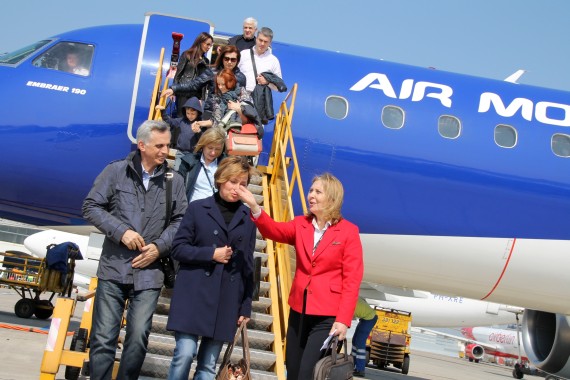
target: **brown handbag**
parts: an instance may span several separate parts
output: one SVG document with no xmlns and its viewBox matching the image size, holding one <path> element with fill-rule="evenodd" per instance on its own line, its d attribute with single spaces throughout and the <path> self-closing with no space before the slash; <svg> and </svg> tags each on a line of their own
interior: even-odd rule
<svg viewBox="0 0 570 380">
<path fill-rule="evenodd" d="M 336 335 L 329 343 L 325 351 L 325 356 L 316 363 L 313 373 L 313 380 L 348 380 L 353 379 L 354 363 L 354 358 L 350 355 L 347 354 L 347 345 L 344 341 L 344 353 L 337 353 L 338 339 Z"/>
<path fill-rule="evenodd" d="M 250 365 L 250 357 L 249 344 L 247 332 L 247 324 L 242 321 L 236 332 L 233 342 L 229 343 L 227 347 L 221 364 L 220 365 L 218 372 L 215 378 L 217 380 L 229 380 L 238 379 L 237 375 L 241 374 L 240 380 L 251 380 Z M 239 339 L 240 335 L 242 339 L 242 358 L 237 361 L 231 359 L 231 354 Z"/>
</svg>

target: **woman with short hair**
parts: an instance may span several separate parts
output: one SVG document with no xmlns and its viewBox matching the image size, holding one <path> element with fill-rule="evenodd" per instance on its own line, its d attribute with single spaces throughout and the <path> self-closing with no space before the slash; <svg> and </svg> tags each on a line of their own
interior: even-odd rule
<svg viewBox="0 0 570 380">
<path fill-rule="evenodd" d="M 182 157 L 178 171 L 184 179 L 187 195 L 188 202 L 208 197 L 214 194 L 215 190 L 214 181 L 214 175 L 219 167 L 219 163 L 224 157 L 225 132 L 219 128 L 215 127 L 206 130 L 200 137 L 195 147 L 193 152 Z"/>
<path fill-rule="evenodd" d="M 250 320 L 254 285 L 253 274 L 253 257 L 256 229 L 249 216 L 249 209 L 240 201 L 238 190 L 240 186 L 247 187 L 253 170 L 244 157 L 232 156 L 222 160 L 215 175 L 215 184 L 217 191 L 213 196 L 190 203 L 173 242 L 172 257 L 180 263 L 170 307 L 167 329 L 175 332 L 176 345 L 168 377 L 173 380 L 188 379 L 193 357 L 197 355 L 197 364 L 194 379 L 207 380 L 214 379 L 217 360 L 224 343 L 233 341 L 238 326 Z M 198 339 L 202 340 L 198 350 Z"/>
</svg>

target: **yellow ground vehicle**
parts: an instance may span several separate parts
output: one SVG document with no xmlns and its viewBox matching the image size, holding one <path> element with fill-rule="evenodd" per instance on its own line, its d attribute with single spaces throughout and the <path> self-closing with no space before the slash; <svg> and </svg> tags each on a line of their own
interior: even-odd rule
<svg viewBox="0 0 570 380">
<path fill-rule="evenodd" d="M 367 357 L 379 368 L 383 368 L 391 364 L 402 371 L 402 374 L 407 374 L 409 370 L 410 360 L 410 343 L 411 337 L 410 333 L 412 317 L 410 312 L 398 310 L 376 306 L 375 308 L 378 319 L 370 334 L 367 344 Z"/>
</svg>

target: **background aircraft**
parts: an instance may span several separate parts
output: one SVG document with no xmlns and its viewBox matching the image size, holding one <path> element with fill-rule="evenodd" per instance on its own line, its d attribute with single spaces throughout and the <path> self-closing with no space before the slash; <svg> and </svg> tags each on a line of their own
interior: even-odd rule
<svg viewBox="0 0 570 380">
<path fill-rule="evenodd" d="M 528 362 L 528 358 L 521 344 L 522 338 L 519 332 L 517 338 L 517 331 L 513 329 L 503 329 L 488 327 L 467 327 L 460 330 L 465 339 L 465 352 L 466 356 L 470 361 L 474 360 L 478 362 L 485 354 L 493 356 L 518 359 L 520 354 L 523 362 Z"/>
<path fill-rule="evenodd" d="M 570 355 L 564 348 L 570 345 L 566 315 L 570 314 L 570 279 L 565 270 L 570 263 L 570 175 L 570 95 L 566 92 L 470 77 L 274 42 L 273 51 L 279 57 L 287 84 L 299 83 L 293 128 L 304 184 L 316 173 L 331 171 L 342 180 L 346 192 L 344 216 L 359 225 L 365 250 L 365 282 L 388 285 L 527 307 L 523 339 L 530 359 L 555 372 L 570 373 L 565 367 Z M 5 142 L 0 159 L 8 185 L 0 187 L 0 217 L 37 224 L 71 227 L 76 231 L 86 231 L 80 212 L 81 202 L 96 176 L 106 164 L 129 153 L 137 125 L 146 118 L 160 47 L 170 47 L 172 31 L 184 32 L 183 50 L 199 31 L 214 31 L 209 23 L 152 15 L 144 26 L 134 25 L 97 27 L 61 34 L 0 58 L 1 102 L 0 135 Z M 90 75 L 81 76 L 59 70 L 58 50 L 82 45 Z M 267 153 L 272 130 L 269 124 L 264 141 Z M 538 342 L 552 349 L 535 349 Z M 275 94 L 275 105 L 285 94 Z M 267 159 L 266 155 L 259 158 L 262 165 Z"/>
<path fill-rule="evenodd" d="M 495 362 L 499 358 L 515 360 L 515 367 L 512 373 L 515 378 L 522 379 L 525 373 L 535 374 L 536 370 L 532 367 L 521 343 L 522 339 L 521 333 L 512 328 L 480 327 L 465 327 L 460 330 L 462 337 L 457 335 L 449 334 L 444 332 L 418 327 L 413 329 L 419 332 L 441 336 L 445 338 L 457 341 L 461 343 L 466 357 L 469 361 L 478 363 L 487 356 L 494 357 Z"/>
</svg>

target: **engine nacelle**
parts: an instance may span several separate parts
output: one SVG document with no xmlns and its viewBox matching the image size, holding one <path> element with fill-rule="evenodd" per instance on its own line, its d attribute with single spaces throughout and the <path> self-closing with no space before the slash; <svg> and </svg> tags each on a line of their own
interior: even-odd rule
<svg viewBox="0 0 570 380">
<path fill-rule="evenodd" d="M 542 370 L 551 374 L 563 377 L 570 377 L 570 322 L 568 317 L 564 315 L 526 309 L 524 313 L 522 328 L 522 336 L 524 348 L 528 358 L 535 366 Z"/>
<path fill-rule="evenodd" d="M 477 344 L 467 344 L 465 347 L 465 354 L 468 358 L 476 360 L 479 360 L 483 358 L 485 352 L 483 347 Z"/>
</svg>

